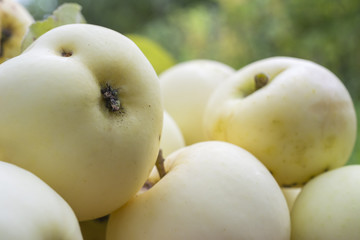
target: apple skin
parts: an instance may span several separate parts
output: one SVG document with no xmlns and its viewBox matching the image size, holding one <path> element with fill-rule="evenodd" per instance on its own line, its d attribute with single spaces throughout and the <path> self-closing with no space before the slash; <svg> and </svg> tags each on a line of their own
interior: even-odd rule
<svg viewBox="0 0 360 240">
<path fill-rule="evenodd" d="M 53 239 L 74 240 L 81 240 L 82 238 L 78 221 L 72 209 L 63 198 L 38 177 L 30 172 L 15 165 L 0 161 L 0 233 L 1 239 L 12 240 L 24 239 L 31 240 Z"/>
<path fill-rule="evenodd" d="M 159 80 L 152 66 L 136 45 L 122 34 L 103 27 L 87 24 L 69 24 L 52 29 L 37 39 L 24 53 L 5 62 L 0 67 L 0 160 L 14 163 L 36 174 L 58 192 L 72 207 L 80 221 L 90 220 L 104 216 L 118 208 L 132 197 L 142 187 L 155 163 L 158 154 L 163 120 L 163 110 L 160 93 Z M 107 83 L 117 90 L 122 110 L 113 112 L 107 108 L 101 90 Z"/>
<path fill-rule="evenodd" d="M 164 110 L 164 114 L 162 134 L 160 142 L 161 157 L 165 159 L 166 159 L 168 155 L 177 150 L 181 148 L 185 147 L 185 144 L 183 136 L 178 126 L 171 116 L 165 111 Z M 155 183 L 159 177 L 158 171 L 156 167 L 157 166 L 154 166 L 149 176 L 149 177 L 144 185 L 137 194 L 143 193 L 144 191 L 148 190 L 149 184 L 151 185 Z"/>
<path fill-rule="evenodd" d="M 166 175 L 147 191 L 135 197 L 119 209 L 111 214 L 108 223 L 106 238 L 108 240 L 130 239 L 135 240 L 142 239 L 153 240 L 174 239 L 252 239 L 256 240 L 271 239 L 277 240 L 290 239 L 290 217 L 286 201 L 279 186 L 264 165 L 252 155 L 238 146 L 226 142 L 206 141 L 188 146 L 178 150 L 169 155 L 165 162 Z"/>
<path fill-rule="evenodd" d="M 236 71 L 229 66 L 223 63 L 206 59 L 196 59 L 177 64 L 166 70 L 159 75 L 160 83 L 164 106 L 164 108 L 175 121 L 179 127 L 184 137 L 186 145 L 190 145 L 194 143 L 203 141 L 207 139 L 204 132 L 203 125 L 203 113 L 209 97 L 214 90 L 232 74 Z"/>
<path fill-rule="evenodd" d="M 216 90 L 209 99 L 204 116 L 204 125 L 209 139 L 227 141 L 244 148 L 253 154 L 264 163 L 281 186 L 286 187 L 301 186 L 313 177 L 325 171 L 342 166 L 348 161 L 354 147 L 356 136 L 356 116 L 354 107 L 351 97 L 342 82 L 329 70 L 313 62 L 301 59 L 288 57 L 271 57 L 250 64 L 242 68 Z M 262 72 L 268 75 L 269 83 L 255 92 L 254 76 Z"/>
<path fill-rule="evenodd" d="M 179 127 L 173 118 L 165 111 L 164 110 L 164 114 L 163 125 L 162 134 L 160 142 L 160 149 L 162 150 L 162 154 L 165 159 L 170 153 L 171 153 L 178 149 L 185 147 L 185 141 L 182 133 Z"/>
<path fill-rule="evenodd" d="M 12 0 L 0 0 L 0 29 L 1 31 L 0 36 L 2 41 L 0 47 L 0 63 L 5 61 L 20 54 L 21 48 L 22 40 L 29 27 L 34 21 L 32 16 L 25 7 L 16 1 Z"/>
<path fill-rule="evenodd" d="M 292 229 L 292 240 L 333 240 L 337 239 L 356 240 L 360 238 L 360 165 L 347 165 L 322 174 L 309 181 L 303 188 L 293 205 L 293 209 L 291 213 Z"/>
</svg>

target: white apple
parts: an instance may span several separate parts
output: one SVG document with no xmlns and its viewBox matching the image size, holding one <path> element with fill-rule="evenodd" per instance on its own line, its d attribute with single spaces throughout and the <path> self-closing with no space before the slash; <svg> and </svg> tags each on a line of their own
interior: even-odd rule
<svg viewBox="0 0 360 240">
<path fill-rule="evenodd" d="M 293 205 L 297 197 L 301 191 L 302 188 L 300 187 L 283 187 L 281 189 L 284 195 L 287 202 L 288 208 L 289 206 L 289 211 L 291 212 Z"/>
<path fill-rule="evenodd" d="M 162 134 L 160 142 L 160 150 L 158 158 L 161 160 L 165 159 L 168 155 L 177 150 L 181 148 L 185 147 L 185 144 L 183 136 L 178 126 L 171 116 L 164 110 L 164 114 Z M 137 194 L 143 193 L 144 191 L 148 190 L 150 183 L 150 187 L 154 183 L 155 179 L 159 178 L 159 174 L 156 164 L 149 175 L 149 177 Z"/>
<path fill-rule="evenodd" d="M 177 150 L 181 148 L 185 147 L 185 142 L 181 131 L 177 124 L 171 116 L 164 110 L 164 114 L 162 134 L 160 142 L 160 148 L 161 152 L 158 154 L 162 154 L 159 157 L 163 159 L 167 158 L 168 155 Z M 149 184 L 151 185 L 160 177 L 156 164 L 152 170 L 147 180 L 142 189 L 137 193 L 141 193 L 145 191 L 149 188 Z"/>
<path fill-rule="evenodd" d="M 236 71 L 229 66 L 220 62 L 204 59 L 197 59 L 180 63 L 166 70 L 159 75 L 160 83 L 164 106 L 165 109 L 178 125 L 184 137 L 186 145 L 187 145 L 206 140 L 203 128 L 203 113 L 209 97 L 215 88 Z"/>
<path fill-rule="evenodd" d="M 0 64 L 8 59 L 20 54 L 22 40 L 29 27 L 34 21 L 32 16 L 25 7 L 16 1 L 12 0 L 1 0 L 0 3 L 0 60 Z"/>
<path fill-rule="evenodd" d="M 108 222 L 106 240 L 132 239 L 131 240 L 145 239 L 150 240 L 177 239 L 247 239 L 262 240 L 267 239 L 281 240 L 290 238 L 290 217 L 286 201 L 279 186 L 264 165 L 252 155 L 238 146 L 226 142 L 204 141 L 180 149 L 169 155 L 165 162 L 166 175 L 147 191 L 135 197 L 118 210 L 111 214 Z"/>
<path fill-rule="evenodd" d="M 160 149 L 162 150 L 162 154 L 165 159 L 170 153 L 171 153 L 180 148 L 185 147 L 185 143 L 183 135 L 179 127 L 173 118 L 165 111 L 164 110 L 164 114 L 163 125 L 162 134 L 160 142 Z"/>
<path fill-rule="evenodd" d="M 291 213 L 292 229 L 292 240 L 328 240 L 337 239 L 356 240 L 360 239 L 360 165 L 348 165 L 322 174 L 309 181 L 303 188 L 295 202 Z"/>
<path fill-rule="evenodd" d="M 32 240 L 62 239 L 65 240 L 80 240 L 82 237 L 78 221 L 73 211 L 66 201 L 57 193 L 38 177 L 30 172 L 15 165 L 0 161 L 0 238 L 6 240 L 17 240 L 21 239 Z"/>
<path fill-rule="evenodd" d="M 159 151 L 160 137 L 162 129 L 163 113 L 158 76 L 148 60 L 133 42 L 121 34 L 108 28 L 87 24 L 70 24 L 55 28 L 41 36 L 22 54 L 3 63 L 0 68 L 0 160 L 9 161 L 33 172 L 55 189 L 72 207 L 80 221 L 90 220 L 104 216 L 118 208 L 132 197 L 142 186 L 155 163 Z"/>
<path fill-rule="evenodd" d="M 347 162 L 355 144 L 356 134 L 356 118 L 354 106 L 351 97 L 342 82 L 329 70 L 313 62 L 301 59 L 288 57 L 272 57 L 255 62 L 241 69 L 217 89 L 210 98 L 205 111 L 204 124 L 208 137 L 214 140 L 228 141 L 246 149 L 253 154 L 266 165 L 280 185 L 285 187 L 300 186 L 313 177 L 325 171 L 342 166 Z M 265 86 L 255 85 L 255 79 L 268 81 Z"/>
</svg>

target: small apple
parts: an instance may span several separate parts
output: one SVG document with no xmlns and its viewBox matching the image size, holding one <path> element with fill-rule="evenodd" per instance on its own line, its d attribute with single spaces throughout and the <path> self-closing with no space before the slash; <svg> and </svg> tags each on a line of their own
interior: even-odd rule
<svg viewBox="0 0 360 240">
<path fill-rule="evenodd" d="M 311 61 L 288 57 L 272 57 L 255 62 L 239 70 L 215 91 L 210 98 L 204 114 L 204 125 L 209 139 L 227 141 L 233 143 L 249 151 L 265 164 L 282 187 L 301 186 L 315 176 L 321 173 L 344 165 L 348 160 L 355 144 L 357 123 L 354 106 L 351 97 L 342 82 L 329 70 Z"/>
<path fill-rule="evenodd" d="M 156 161 L 159 149 L 163 118 L 163 109 L 161 99 L 159 81 L 155 71 L 145 56 L 133 42 L 118 32 L 99 26 L 87 24 L 68 24 L 52 29 L 41 36 L 20 55 L 0 64 L 0 159 L 16 164 L 36 174 L 58 192 L 72 207 L 80 221 L 98 218 L 109 214 L 130 199 L 143 185 Z"/>
<path fill-rule="evenodd" d="M 228 65 L 216 61 L 203 59 L 198 59 L 180 63 L 168 69 L 159 75 L 160 83 L 164 106 L 165 109 L 178 125 L 184 137 L 186 145 L 187 145 L 206 140 L 203 127 L 203 113 L 209 97 L 215 88 L 227 78 L 236 71 Z"/>
<path fill-rule="evenodd" d="M 34 21 L 32 16 L 25 7 L 16 1 L 12 0 L 1 0 L 0 3 L 0 63 L 5 61 L 20 54 L 22 40 L 29 27 Z"/>
<path fill-rule="evenodd" d="M 165 110 L 164 114 L 162 134 L 160 142 L 160 149 L 159 154 L 157 160 L 150 173 L 148 178 L 142 187 L 137 194 L 143 193 L 143 192 L 148 190 L 151 185 L 159 178 L 159 170 L 158 172 L 159 162 L 157 161 L 161 161 L 160 164 L 163 164 L 163 160 L 171 153 L 183 147 L 185 147 L 185 143 L 181 132 L 175 121 L 172 118 Z"/>
<path fill-rule="evenodd" d="M 235 145 L 229 143 L 217 141 L 205 141 L 179 149 L 168 156 L 164 162 L 166 174 L 153 185 L 149 190 L 137 195 L 119 209 L 111 214 L 107 225 L 106 240 L 128 239 L 135 240 L 141 239 L 154 240 L 170 239 L 174 240 L 193 239 L 219 239 L 290 240 L 290 216 L 286 201 L 277 183 L 265 166 L 250 153 Z"/>
<path fill-rule="evenodd" d="M 164 117 L 162 135 L 160 142 L 160 150 L 158 158 L 167 158 L 168 155 L 177 150 L 181 148 L 185 147 L 185 142 L 182 134 L 177 124 L 169 114 L 164 110 Z M 157 167 L 157 161 L 143 187 L 138 193 L 141 193 L 147 190 L 150 184 L 151 186 L 160 176 Z"/>
<path fill-rule="evenodd" d="M 292 230 L 292 240 L 329 240 L 336 239 L 356 240 L 360 239 L 360 165 L 348 165 L 327 172 L 319 175 L 310 181 L 305 185 L 294 203 L 291 214 Z"/>
<path fill-rule="evenodd" d="M 37 176 L 26 170 L 12 164 L 0 161 L 0 238 L 6 240 L 17 240 L 21 239 L 32 240 L 53 239 L 76 240 L 81 240 L 82 237 L 78 221 L 73 211 L 66 201 L 57 193 Z"/>
<path fill-rule="evenodd" d="M 165 158 L 171 153 L 180 148 L 185 147 L 185 143 L 183 135 L 180 129 L 177 124 L 171 116 L 165 111 L 164 110 L 164 114 L 163 125 L 162 134 L 160 142 L 160 149 L 162 150 L 162 154 Z"/>
</svg>

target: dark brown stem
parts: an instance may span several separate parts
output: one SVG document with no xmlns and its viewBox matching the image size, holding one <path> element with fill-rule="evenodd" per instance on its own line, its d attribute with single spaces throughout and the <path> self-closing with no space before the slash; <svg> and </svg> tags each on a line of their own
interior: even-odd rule
<svg viewBox="0 0 360 240">
<path fill-rule="evenodd" d="M 162 150 L 160 148 L 158 155 L 155 166 L 156 166 L 158 172 L 160 177 L 160 179 L 164 177 L 166 174 L 164 163 L 165 159 L 164 159 L 162 154 Z"/>
</svg>

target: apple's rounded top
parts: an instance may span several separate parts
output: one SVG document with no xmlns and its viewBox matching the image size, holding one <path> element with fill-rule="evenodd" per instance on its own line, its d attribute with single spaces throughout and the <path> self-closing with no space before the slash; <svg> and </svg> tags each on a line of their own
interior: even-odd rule
<svg viewBox="0 0 360 240">
<path fill-rule="evenodd" d="M 312 179 L 305 185 L 295 201 L 291 213 L 292 231 L 291 239 L 317 239 L 321 240 L 334 239 L 360 239 L 359 225 L 360 205 L 360 190 L 359 186 L 360 180 L 360 165 L 347 165 L 321 174 Z"/>
<path fill-rule="evenodd" d="M 36 55 L 43 54 L 47 54 L 54 55 L 65 58 L 73 58 L 83 63 L 97 76 L 101 79 L 103 74 L 110 69 L 114 67 L 119 68 L 120 71 L 130 72 L 137 68 L 138 71 L 153 72 L 154 78 L 157 78 L 155 71 L 146 57 L 134 42 L 122 34 L 114 30 L 104 27 L 91 24 L 77 23 L 64 25 L 54 28 L 42 35 L 25 50 L 23 54 L 31 54 L 35 52 Z"/>
<path fill-rule="evenodd" d="M 230 143 L 219 141 L 204 141 L 180 149 L 170 154 L 164 161 L 166 174 L 147 191 L 130 200 L 124 207 L 112 213 L 109 219 L 107 233 L 108 239 L 166 239 L 170 238 L 174 240 L 183 239 L 265 239 L 288 240 L 290 235 L 290 220 L 288 207 L 280 188 L 270 173 L 260 161 L 247 151 Z"/>
<path fill-rule="evenodd" d="M 194 59 L 182 62 L 181 62 L 169 68 L 159 75 L 159 79 L 175 78 L 171 75 L 176 75 L 180 74 L 182 78 L 190 77 L 195 78 L 209 78 L 209 76 L 216 75 L 214 78 L 217 76 L 221 78 L 221 77 L 230 75 L 235 72 L 235 69 L 228 65 L 224 63 L 217 61 L 209 59 Z"/>
</svg>

